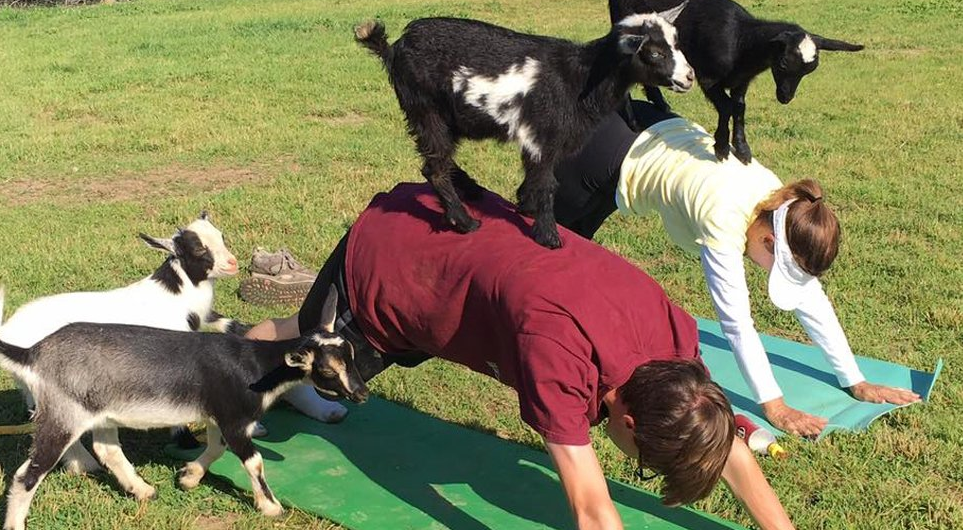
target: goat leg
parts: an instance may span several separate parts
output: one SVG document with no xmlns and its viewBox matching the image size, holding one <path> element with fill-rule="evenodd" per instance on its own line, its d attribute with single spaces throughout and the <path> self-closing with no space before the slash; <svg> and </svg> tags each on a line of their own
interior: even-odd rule
<svg viewBox="0 0 963 530">
<path fill-rule="evenodd" d="M 645 85 L 644 90 L 647 99 L 652 103 L 660 110 L 664 112 L 669 112 L 671 108 L 658 87 Z"/>
<path fill-rule="evenodd" d="M 727 158 L 730 151 L 729 138 L 730 136 L 729 123 L 732 116 L 732 102 L 730 97 L 720 85 L 717 85 L 704 91 L 706 96 L 715 107 L 718 114 L 718 121 L 717 128 L 714 135 L 715 140 L 715 144 L 714 148 L 717 159 L 721 161 Z"/>
<path fill-rule="evenodd" d="M 438 195 L 445 213 L 445 221 L 461 233 L 470 233 L 480 228 L 480 221 L 469 215 L 457 194 L 450 178 L 450 171 L 446 164 L 441 164 L 436 161 L 428 161 L 421 172 L 431 184 Z"/>
<path fill-rule="evenodd" d="M 222 432 L 227 445 L 239 458 L 250 477 L 256 506 L 263 514 L 269 517 L 275 517 L 283 514 L 283 508 L 274 496 L 267 484 L 264 474 L 263 461 L 261 455 L 256 449 L 248 433 L 248 429 L 240 426 L 222 426 Z"/>
<path fill-rule="evenodd" d="M 465 209 L 452 184 L 452 176 L 457 167 L 453 159 L 456 143 L 449 126 L 435 111 L 427 108 L 408 109 L 409 132 L 415 139 L 417 148 L 424 161 L 422 174 L 431 184 L 438 196 L 445 212 L 445 220 L 461 233 L 469 233 L 479 229 L 480 221 L 470 216 Z"/>
<path fill-rule="evenodd" d="M 95 453 L 104 465 L 113 473 L 121 487 L 140 501 L 156 499 L 156 490 L 142 479 L 122 451 L 119 441 L 117 428 L 108 427 L 93 430 L 93 448 Z"/>
<path fill-rule="evenodd" d="M 10 483 L 3 530 L 24 530 L 26 520 L 32 500 L 40 484 L 48 473 L 54 468 L 68 446 L 79 438 L 80 432 L 73 433 L 67 428 L 54 421 L 38 421 L 37 429 L 30 452 L 30 456 L 16 472 Z"/>
<path fill-rule="evenodd" d="M 193 461 L 188 463 L 178 471 L 178 483 L 183 489 L 188 490 L 197 487 L 209 468 L 211 464 L 222 456 L 226 448 L 226 444 L 220 429 L 216 424 L 210 421 L 207 425 L 207 446 L 201 455 Z"/>
<path fill-rule="evenodd" d="M 460 192 L 466 201 L 476 201 L 482 198 L 484 189 L 456 163 L 452 161 L 452 181 L 456 190 Z"/>
<path fill-rule="evenodd" d="M 103 470 L 94 457 L 93 457 L 78 439 L 68 447 L 62 459 L 62 464 L 64 469 L 68 474 L 77 475 L 93 474 Z"/>
<path fill-rule="evenodd" d="M 550 249 L 559 249 L 562 245 L 554 215 L 554 194 L 558 184 L 553 172 L 554 159 L 535 161 L 527 156 L 523 156 L 523 163 L 525 167 L 525 179 L 517 192 L 520 210 L 527 215 L 526 211 L 534 213 L 533 237 L 538 244 Z"/>
<path fill-rule="evenodd" d="M 732 148 L 737 159 L 744 164 L 748 165 L 752 159 L 751 151 L 746 138 L 745 127 L 745 98 L 748 87 L 748 83 L 733 88 L 730 92 L 733 103 L 733 119 Z"/>
</svg>

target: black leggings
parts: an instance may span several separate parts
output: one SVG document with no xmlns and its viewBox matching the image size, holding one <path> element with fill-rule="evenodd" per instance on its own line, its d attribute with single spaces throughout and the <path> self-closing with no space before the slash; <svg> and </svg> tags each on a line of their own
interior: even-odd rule
<svg viewBox="0 0 963 530">
<path fill-rule="evenodd" d="M 554 212 L 558 223 L 590 240 L 608 216 L 616 210 L 615 193 L 619 181 L 622 162 L 638 136 L 627 124 L 625 118 L 619 113 L 613 113 L 601 122 L 591 137 L 577 154 L 561 162 L 555 169 L 555 177 L 559 184 L 556 190 Z M 661 111 L 648 102 L 631 101 L 633 112 L 643 131 L 661 121 L 679 116 Z"/>
<path fill-rule="evenodd" d="M 392 364 L 397 364 L 404 367 L 414 367 L 432 357 L 422 352 L 384 353 L 378 352 L 367 340 L 351 313 L 345 278 L 346 256 L 347 243 L 350 232 L 347 232 L 341 239 L 321 269 L 309 293 L 304 300 L 298 315 L 300 334 L 306 333 L 319 325 L 324 303 L 331 287 L 334 286 L 338 293 L 337 314 L 335 330 L 351 343 L 355 350 L 355 363 L 366 382 Z"/>
</svg>

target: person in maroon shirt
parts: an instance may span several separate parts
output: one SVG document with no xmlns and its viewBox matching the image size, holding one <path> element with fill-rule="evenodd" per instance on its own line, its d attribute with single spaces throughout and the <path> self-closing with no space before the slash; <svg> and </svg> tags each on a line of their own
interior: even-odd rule
<svg viewBox="0 0 963 530">
<path fill-rule="evenodd" d="M 377 194 L 328 259 L 298 315 L 265 321 L 249 331 L 248 337 L 269 340 L 292 338 L 315 326 L 330 288 L 338 291 L 338 331 L 354 345 L 359 369 L 367 379 L 391 364 L 410 366 L 430 357 L 443 358 L 495 378 L 518 391 L 521 418 L 541 436 L 556 467 L 579 530 L 622 528 L 589 438 L 589 427 L 608 417 L 606 432 L 618 447 L 645 467 L 663 476 L 663 501 L 669 505 L 689 503 L 707 496 L 721 475 L 763 529 L 792 528 L 790 521 L 747 447 L 735 437 L 732 410 L 721 388 L 711 381 L 699 355 L 698 332 L 694 319 L 670 301 L 656 282 L 625 260 L 594 243 L 562 228 L 563 248 L 549 251 L 530 240 L 531 221 L 517 214 L 513 205 L 491 192 L 467 205 L 482 224 L 479 230 L 467 236 L 448 229 L 432 189 L 425 184 L 400 184 L 388 193 Z"/>
</svg>

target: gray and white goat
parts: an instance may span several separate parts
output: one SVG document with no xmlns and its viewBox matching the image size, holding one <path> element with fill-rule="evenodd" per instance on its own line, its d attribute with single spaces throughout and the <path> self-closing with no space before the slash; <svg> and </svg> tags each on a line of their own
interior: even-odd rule
<svg viewBox="0 0 963 530">
<path fill-rule="evenodd" d="M 27 349 L 62 327 L 75 322 L 127 324 L 182 331 L 196 331 L 204 321 L 219 331 L 235 331 L 236 323 L 212 312 L 215 279 L 235 275 L 238 271 L 237 260 L 227 247 L 222 234 L 211 222 L 207 213 L 203 211 L 198 219 L 176 232 L 169 240 L 140 234 L 141 238 L 151 247 L 169 254 L 163 264 L 149 276 L 128 286 L 108 291 L 66 293 L 39 298 L 20 307 L 0 329 L 0 341 Z M 63 464 L 69 473 L 95 472 L 100 466 L 79 442 L 66 453 Z M 29 409 L 34 406 L 28 393 L 26 397 Z M 190 434 L 184 428 L 178 435 Z"/>
<path fill-rule="evenodd" d="M 354 347 L 334 331 L 338 294 L 332 287 L 325 302 L 318 327 L 297 339 L 282 341 L 254 341 L 231 334 L 174 331 L 128 325 L 83 323 L 69 324 L 26 350 L 0 341 L 0 365 L 24 382 L 36 399 L 36 431 L 28 460 L 17 470 L 10 484 L 4 530 L 24 530 L 30 503 L 41 481 L 60 459 L 65 450 L 85 432 L 93 429 L 94 451 L 124 489 L 140 500 L 153 498 L 157 491 L 139 477 L 118 443 L 117 427 L 145 429 L 202 421 L 207 424 L 207 449 L 179 472 L 179 484 L 186 489 L 195 488 L 211 464 L 228 448 L 240 458 L 250 477 L 257 508 L 267 516 L 278 516 L 283 510 L 265 482 L 262 458 L 250 439 L 257 420 L 282 392 L 298 384 L 310 384 L 324 396 L 364 401 L 368 391 L 354 363 Z"/>
</svg>

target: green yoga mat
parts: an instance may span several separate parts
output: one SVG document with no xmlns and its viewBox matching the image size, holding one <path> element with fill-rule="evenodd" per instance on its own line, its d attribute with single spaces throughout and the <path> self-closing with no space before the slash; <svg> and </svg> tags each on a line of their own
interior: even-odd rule
<svg viewBox="0 0 963 530">
<path fill-rule="evenodd" d="M 255 441 L 265 461 L 265 472 L 269 486 L 283 504 L 321 515 L 352 530 L 404 530 L 441 529 L 464 530 L 574 528 L 566 501 L 547 454 L 474 430 L 457 426 L 377 398 L 360 406 L 349 405 L 351 413 L 342 425 L 324 425 L 283 407 L 270 412 L 263 421 L 270 435 Z M 610 492 L 628 528 L 658 530 L 745 530 L 741 526 L 685 508 L 665 508 L 654 495 L 615 481 L 609 481 Z M 240 488 L 250 491 L 250 482 L 237 457 L 227 452 L 210 470 Z M 169 452 L 187 459 L 198 453 L 168 448 Z"/>
<path fill-rule="evenodd" d="M 898 407 L 890 404 L 875 404 L 858 401 L 840 388 L 835 374 L 819 348 L 769 336 L 762 335 L 762 342 L 766 350 L 776 379 L 784 393 L 784 398 L 790 406 L 827 419 L 828 423 L 819 438 L 835 430 L 859 431 L 867 428 L 872 421 Z M 784 434 L 765 420 L 738 368 L 735 358 L 717 322 L 698 319 L 702 356 L 715 381 L 723 387 L 737 413 L 742 413 L 779 435 Z M 932 373 L 915 370 L 894 363 L 856 356 L 857 363 L 869 382 L 911 389 L 924 399 L 928 399 L 943 364 L 941 359 Z"/>
<path fill-rule="evenodd" d="M 351 406 L 351 416 L 341 425 L 323 425 L 284 408 L 270 412 L 263 420 L 271 435 L 256 442 L 264 458 L 268 483 L 282 503 L 321 515 L 353 530 L 451 529 L 455 530 L 573 528 L 565 499 L 547 454 L 487 434 L 451 424 L 374 397 L 362 406 Z M 880 415 L 898 407 L 858 402 L 840 389 L 832 370 L 817 348 L 764 335 L 762 340 L 788 404 L 830 420 L 824 434 L 837 429 L 861 430 Z M 688 509 L 670 509 L 662 506 L 656 496 L 615 481 L 609 481 L 609 488 L 627 528 L 661 530 L 723 530 L 743 527 Z M 752 398 L 717 322 L 699 320 L 703 358 L 737 410 L 770 427 Z M 927 399 L 943 364 L 941 360 L 932 374 L 891 363 L 857 357 L 858 364 L 871 382 L 910 388 Z M 213 465 L 211 472 L 226 478 L 239 488 L 250 490 L 249 479 L 235 456 L 229 453 Z M 169 449 L 174 454 L 190 460 L 198 453 Z"/>
</svg>

